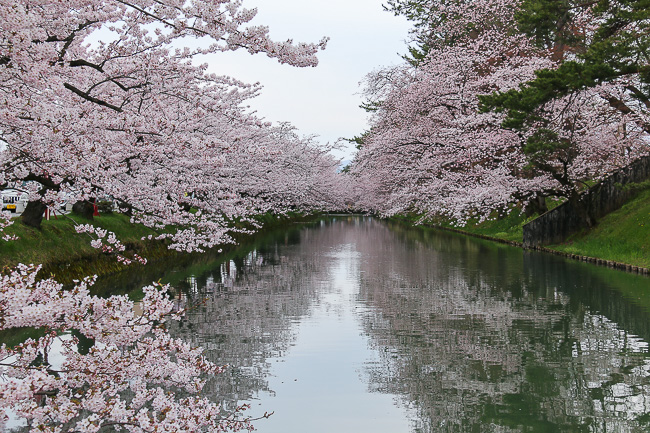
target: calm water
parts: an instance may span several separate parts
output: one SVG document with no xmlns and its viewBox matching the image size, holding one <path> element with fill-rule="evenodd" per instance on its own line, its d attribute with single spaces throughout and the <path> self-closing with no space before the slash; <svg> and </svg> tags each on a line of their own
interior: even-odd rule
<svg viewBox="0 0 650 433">
<path fill-rule="evenodd" d="M 254 423 L 260 433 L 325 432 L 385 433 L 435 432 L 650 432 L 650 279 L 443 232 L 405 228 L 362 217 L 338 217 L 312 225 L 294 225 L 241 248 L 223 261 L 204 260 L 175 270 L 166 269 L 164 278 L 177 289 L 179 303 L 197 306 L 172 332 L 206 348 L 211 361 L 232 366 L 230 370 L 209 383 L 207 392 L 228 406 L 249 401 L 253 417 L 274 411 L 272 417 Z"/>
</svg>

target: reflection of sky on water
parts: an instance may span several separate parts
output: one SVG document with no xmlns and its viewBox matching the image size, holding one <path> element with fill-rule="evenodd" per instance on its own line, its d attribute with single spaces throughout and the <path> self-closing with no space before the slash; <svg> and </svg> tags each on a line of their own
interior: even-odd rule
<svg viewBox="0 0 650 433">
<path fill-rule="evenodd" d="M 640 432 L 650 428 L 650 366 L 647 341 L 650 336 L 648 313 L 612 289 L 612 280 L 621 287 L 650 287 L 646 278 L 571 263 L 555 257 L 530 253 L 446 233 L 407 230 L 360 218 L 345 218 L 343 222 L 329 221 L 316 228 L 293 228 L 276 240 L 184 280 L 189 303 L 207 297 L 206 302 L 193 310 L 174 332 L 184 338 L 206 347 L 209 359 L 232 366 L 228 373 L 209 382 L 206 393 L 222 398 L 229 408 L 234 402 L 252 402 L 252 416 L 275 412 L 270 419 L 255 422 L 259 432 L 504 432 Z"/>
<path fill-rule="evenodd" d="M 297 338 L 283 359 L 277 359 L 270 371 L 269 387 L 273 390 L 273 394 L 259 393 L 254 410 L 258 407 L 275 414 L 268 419 L 257 423 L 260 432 L 266 433 L 302 431 L 330 433 L 339 431 L 360 432 L 405 432 L 409 430 L 408 419 L 403 409 L 395 405 L 395 397 L 380 393 L 369 394 L 363 371 L 367 366 L 379 363 L 379 358 L 368 346 L 368 337 L 363 335 L 357 316 L 358 304 L 355 299 L 358 293 L 358 281 L 355 277 L 358 255 L 353 251 L 354 245 L 345 245 L 335 252 L 329 281 L 322 281 L 324 294 L 318 306 L 297 324 Z"/>
</svg>

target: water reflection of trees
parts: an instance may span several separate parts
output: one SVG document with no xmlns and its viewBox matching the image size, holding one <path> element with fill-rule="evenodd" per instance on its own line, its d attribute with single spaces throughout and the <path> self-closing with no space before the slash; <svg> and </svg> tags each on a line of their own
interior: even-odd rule
<svg viewBox="0 0 650 433">
<path fill-rule="evenodd" d="M 174 283 L 175 289 L 179 291 L 179 306 L 194 305 L 193 309 L 177 324 L 172 324 L 172 334 L 205 348 L 207 357 L 213 362 L 230 366 L 226 373 L 211 380 L 204 390 L 211 396 L 222 399 L 226 407 L 245 401 L 249 401 L 262 391 L 273 393 L 266 380 L 272 358 L 282 357 L 295 340 L 295 325 L 300 318 L 308 315 L 311 307 L 319 302 L 319 297 L 326 293 L 331 283 L 331 262 L 336 258 L 333 254 L 339 246 L 346 243 L 347 228 L 333 220 L 321 222 L 318 226 L 328 226 L 328 230 L 312 230 L 296 226 L 249 251 L 244 257 L 240 255 Z"/>
<path fill-rule="evenodd" d="M 258 391 L 272 392 L 266 380 L 272 358 L 283 356 L 295 340 L 295 326 L 331 287 L 334 253 L 345 245 L 355 249 L 360 273 L 358 301 L 370 307 L 357 310 L 373 347 L 381 354 L 382 363 L 369 365 L 366 376 L 371 390 L 400 396 L 418 410 L 417 431 L 428 432 L 635 432 L 650 430 L 650 366 L 647 343 L 650 339 L 648 313 L 622 297 L 611 285 L 648 287 L 647 279 L 571 262 L 551 256 L 523 253 L 519 250 L 447 233 L 414 230 L 351 218 L 347 223 L 323 222 L 324 230 L 295 227 L 222 263 L 203 267 L 173 284 L 184 293 L 178 301 L 198 305 L 172 332 L 205 348 L 210 359 L 233 367 L 208 385 L 210 395 L 223 397 L 227 404 L 253 399 Z"/>
<path fill-rule="evenodd" d="M 650 407 L 650 366 L 647 342 L 622 328 L 616 321 L 619 317 L 606 316 L 599 312 L 602 305 L 590 303 L 594 292 L 606 293 L 609 313 L 634 312 L 638 320 L 627 318 L 626 322 L 647 323 L 647 314 L 629 307 L 629 303 L 575 265 L 554 259 L 552 278 L 546 274 L 548 258 L 541 255 L 523 257 L 521 251 L 453 235 L 378 227 L 371 237 L 358 237 L 357 247 L 364 258 L 360 282 L 360 299 L 372 307 L 364 318 L 364 327 L 384 360 L 384 367 L 368 371 L 370 386 L 376 390 L 405 396 L 418 409 L 420 421 L 417 430 L 427 432 L 506 432 L 541 431 L 638 432 L 647 430 Z M 591 292 L 586 301 L 577 299 L 586 291 Z"/>
</svg>

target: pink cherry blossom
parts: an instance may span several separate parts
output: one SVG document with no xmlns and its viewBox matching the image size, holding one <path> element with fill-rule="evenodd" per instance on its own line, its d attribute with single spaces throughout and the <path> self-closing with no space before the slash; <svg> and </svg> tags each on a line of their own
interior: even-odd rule
<svg viewBox="0 0 650 433">
<path fill-rule="evenodd" d="M 625 98 L 624 83 L 610 83 L 583 90 L 547 104 L 542 109 L 551 123 L 541 125 L 557 134 L 558 139 L 572 143 L 568 149 L 544 160 L 544 168 L 530 166 L 530 156 L 523 152 L 530 133 L 502 128 L 503 113 L 480 113 L 478 96 L 516 88 L 521 83 L 534 78 L 536 70 L 555 67 L 561 60 L 553 50 L 537 48 L 532 42 L 512 28 L 519 2 L 511 0 L 491 0 L 478 2 L 453 2 L 435 6 L 447 17 L 431 36 L 435 40 L 426 58 L 416 66 L 408 64 L 381 70 L 368 76 L 365 93 L 376 106 L 362 146 L 352 165 L 355 195 L 362 208 L 388 216 L 408 212 L 418 213 L 427 218 L 447 217 L 462 225 L 472 216 L 481 220 L 494 215 L 494 211 L 509 212 L 515 203 L 526 206 L 540 196 L 574 197 L 588 181 L 598 180 L 649 151 L 647 133 L 638 125 L 648 121 L 638 119 L 639 113 L 625 114 L 610 107 L 609 97 Z M 586 33 L 595 26 L 588 18 L 581 17 Z"/>
<path fill-rule="evenodd" d="M 259 214 L 340 209 L 346 195 L 345 183 L 337 173 L 339 162 L 312 138 L 300 136 L 290 124 L 271 125 L 251 112 L 247 102 L 258 94 L 261 87 L 207 72 L 207 66 L 196 61 L 204 54 L 241 49 L 298 67 L 317 66 L 316 54 L 326 46 L 327 38 L 313 44 L 271 40 L 268 27 L 249 24 L 257 12 L 238 0 L 28 1 L 0 3 L 0 189 L 16 188 L 24 192 L 31 204 L 51 206 L 83 200 L 109 199 L 132 216 L 132 221 L 150 227 L 173 248 L 182 251 L 197 251 L 233 241 L 232 233 L 256 229 Z M 27 421 L 33 431 L 97 431 L 104 428 L 143 432 L 252 430 L 251 421 L 243 416 L 244 405 L 229 413 L 200 395 L 206 377 L 224 371 L 204 358 L 201 350 L 169 336 L 164 322 L 182 315 L 161 285 L 147 286 L 138 308 L 125 295 L 101 299 L 88 293 L 95 277 L 87 277 L 66 290 L 52 278 L 37 280 L 38 266 L 21 264 L 0 274 L 0 331 L 23 327 L 43 329 L 41 336 L 12 347 L 0 346 L 0 428 L 4 428 L 10 412 Z M 91 245 L 125 264 L 146 259 L 125 253 L 125 247 L 113 233 L 84 223 L 76 231 L 88 234 Z M 12 222 L 8 214 L 1 213 L 0 232 Z"/>
<path fill-rule="evenodd" d="M 252 429 L 249 420 L 241 417 L 244 406 L 225 416 L 217 404 L 197 395 L 205 383 L 201 375 L 222 373 L 223 367 L 212 364 L 203 357 L 202 350 L 170 337 L 164 327 L 165 320 L 180 318 L 181 313 L 166 293 L 167 288 L 156 284 L 143 289 L 145 295 L 137 310 L 127 296 L 113 296 L 105 299 L 90 295 L 88 288 L 93 282 L 92 277 L 78 281 L 72 289 L 64 291 L 60 284 L 51 279 L 36 281 L 37 267 L 21 265 L 0 279 L 0 330 L 18 327 L 37 327 L 43 329 L 43 337 L 30 339 L 13 348 L 3 345 L 0 349 L 0 365 L 5 378 L 0 384 L 0 414 L 10 408 L 17 415 L 28 420 L 34 431 L 97 431 L 100 427 L 120 426 L 135 432 L 151 431 L 154 427 L 160 431 L 183 430 L 194 431 L 207 428 L 217 431 Z M 76 331 L 94 342 L 85 353 L 77 349 L 78 340 L 70 331 Z M 54 342 L 59 342 L 62 361 L 57 367 L 50 364 Z M 177 397 L 174 390 L 190 393 L 188 397 Z"/>
<path fill-rule="evenodd" d="M 248 25 L 257 11 L 245 9 L 240 1 L 193 0 L 188 2 L 139 0 L 134 2 L 31 1 L 0 4 L 0 143 L 1 188 L 14 187 L 24 190 L 32 201 L 41 201 L 49 205 L 105 196 L 133 214 L 133 220 L 160 231 L 160 238 L 168 238 L 173 248 L 184 251 L 197 251 L 231 241 L 232 221 L 268 212 L 327 210 L 338 208 L 344 193 L 336 186 L 338 161 L 311 138 L 298 136 L 290 125 L 273 126 L 251 113 L 246 102 L 257 95 L 261 87 L 205 72 L 207 65 L 197 63 L 198 55 L 240 49 L 262 54 L 301 68 L 317 65 L 316 53 L 326 46 L 326 38 L 316 44 L 271 41 L 266 27 Z"/>
</svg>

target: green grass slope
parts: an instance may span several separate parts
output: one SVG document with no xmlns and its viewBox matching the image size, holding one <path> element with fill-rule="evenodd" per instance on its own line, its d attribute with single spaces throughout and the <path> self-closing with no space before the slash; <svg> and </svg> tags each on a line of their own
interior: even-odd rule
<svg viewBox="0 0 650 433">
<path fill-rule="evenodd" d="M 127 252 L 135 252 L 150 261 L 179 254 L 175 251 L 168 249 L 164 241 L 141 239 L 156 232 L 142 225 L 131 223 L 128 216 L 118 213 L 102 213 L 92 221 L 71 214 L 60 216 L 56 219 L 44 220 L 40 230 L 25 226 L 16 218 L 13 224 L 5 229 L 4 234 L 19 236 L 19 240 L 7 242 L 0 241 L 0 270 L 12 267 L 19 263 L 28 264 L 44 264 L 40 276 L 45 277 L 54 275 L 59 282 L 67 283 L 87 275 L 106 275 L 124 270 L 125 266 L 117 262 L 114 256 L 104 254 L 89 245 L 92 238 L 89 234 L 76 232 L 75 225 L 88 223 L 114 233 L 126 248 Z M 266 229 L 286 224 L 290 221 L 309 221 L 313 216 L 290 211 L 287 215 L 279 216 L 271 214 L 263 214 L 255 217 L 256 221 Z M 251 228 L 249 223 L 232 222 L 234 228 Z M 243 233 L 234 233 L 233 236 L 238 242 L 250 235 Z M 129 267 L 142 265 L 135 263 Z"/>
<path fill-rule="evenodd" d="M 18 241 L 0 242 L 0 269 L 11 267 L 19 263 L 28 264 L 44 264 L 42 272 L 45 276 L 52 274 L 60 278 L 60 282 L 69 282 L 84 275 L 110 273 L 121 270 L 124 266 L 119 264 L 114 257 L 108 256 L 91 247 L 90 242 L 92 238 L 86 233 L 80 234 L 74 229 L 75 223 L 84 224 L 89 223 L 115 233 L 129 251 L 141 253 L 145 251 L 149 254 L 148 259 L 167 253 L 162 242 L 143 240 L 141 238 L 155 232 L 143 226 L 131 224 L 127 215 L 115 214 L 102 214 L 91 222 L 83 218 L 72 215 L 60 216 L 56 219 L 44 220 L 40 229 L 36 229 L 22 225 L 18 219 L 14 219 L 14 224 L 5 229 L 5 233 L 19 236 Z"/>
<path fill-rule="evenodd" d="M 551 249 L 572 254 L 577 254 L 625 263 L 650 269 L 650 190 L 640 192 L 637 197 L 627 203 L 622 207 L 599 220 L 596 226 L 589 230 L 585 230 L 573 235 L 562 244 L 547 246 Z"/>
<path fill-rule="evenodd" d="M 618 210 L 607 215 L 599 220 L 596 226 L 573 235 L 562 244 L 546 246 L 547 248 L 569 254 L 573 254 L 617 262 L 650 269 L 650 188 L 640 193 Z M 425 222 L 424 224 L 458 231 L 472 235 L 477 235 L 512 242 L 522 243 L 523 237 L 523 226 L 535 217 L 526 217 L 515 209 L 507 216 L 493 219 L 479 223 L 471 220 L 464 227 L 458 227 L 447 221 L 439 221 Z M 393 219 L 413 224 L 419 221 L 420 217 L 415 215 L 397 217 Z"/>
<path fill-rule="evenodd" d="M 90 221 L 80 217 L 69 215 L 60 216 L 56 219 L 44 220 L 40 229 L 36 229 L 22 225 L 18 219 L 4 231 L 8 234 L 13 234 L 19 237 L 18 241 L 0 242 L 0 267 L 12 266 L 18 263 L 27 263 L 70 262 L 90 256 L 98 256 L 100 252 L 89 245 L 92 239 L 89 234 L 78 234 L 74 228 L 75 224 L 85 224 L 89 223 L 115 233 L 123 244 L 129 248 L 136 249 L 145 245 L 141 238 L 155 232 L 143 226 L 130 224 L 128 215 L 116 214 L 102 214 Z"/>
</svg>

